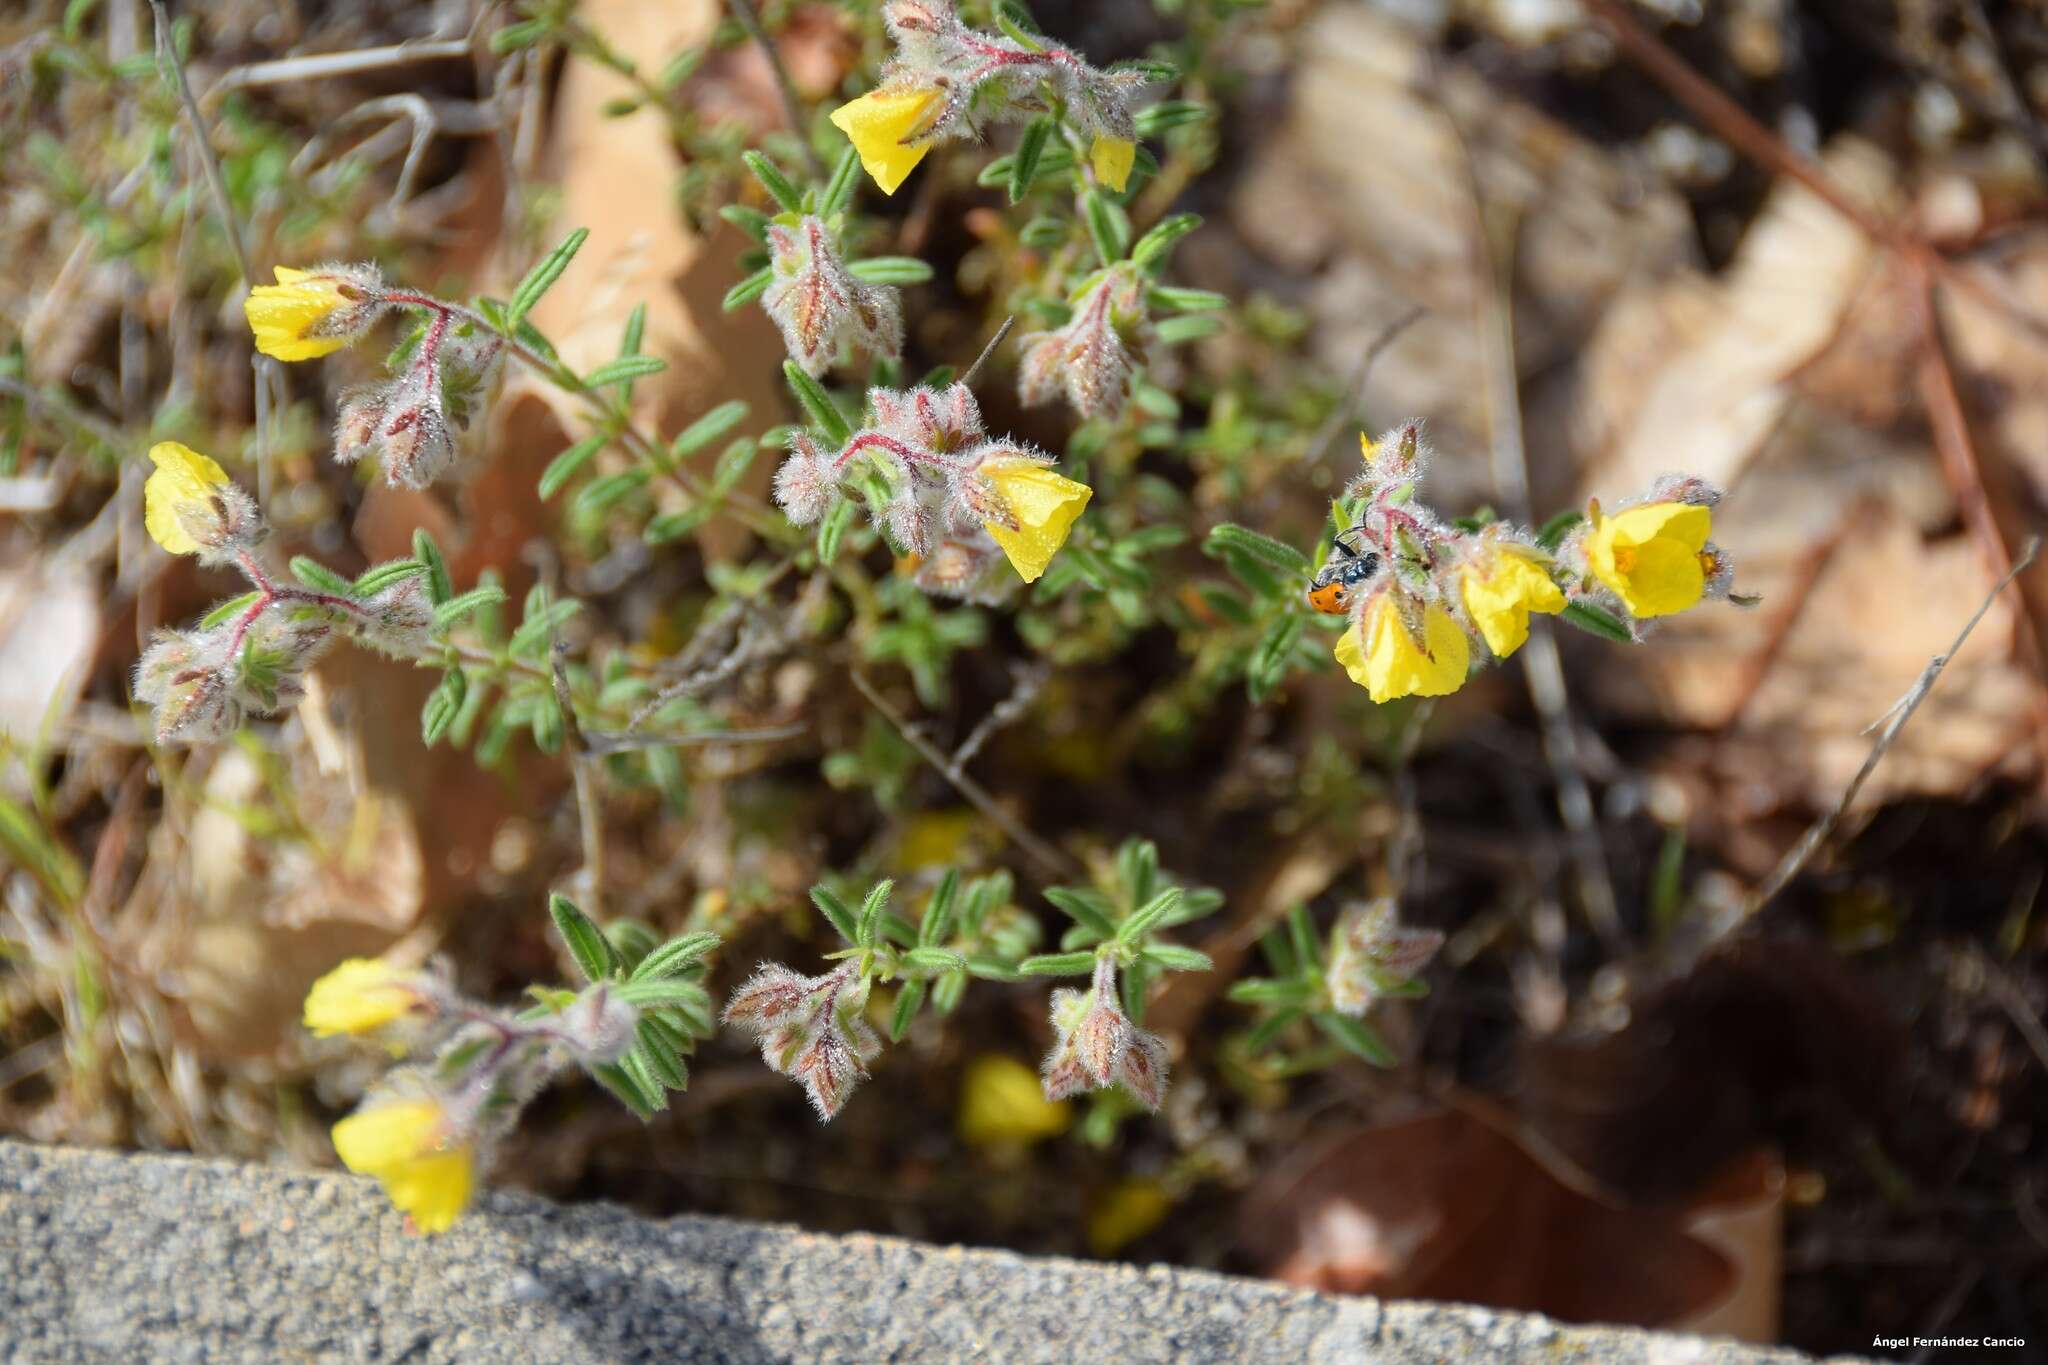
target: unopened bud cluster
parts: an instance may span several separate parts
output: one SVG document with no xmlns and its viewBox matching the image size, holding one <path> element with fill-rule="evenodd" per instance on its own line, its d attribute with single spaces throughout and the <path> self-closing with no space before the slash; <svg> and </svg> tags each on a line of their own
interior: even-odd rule
<svg viewBox="0 0 2048 1365">
<path fill-rule="evenodd" d="M 134 696 L 154 709 L 158 742 L 205 742 L 232 734 L 247 715 L 269 715 L 294 704 L 303 697 L 305 675 L 339 633 L 386 654 L 410 658 L 428 647 L 436 622 L 420 570 L 387 574 L 361 588 L 328 574 L 330 591 L 294 586 L 275 578 L 258 553 L 269 531 L 254 501 L 211 459 L 178 443 L 164 441 L 149 452 L 156 468 L 145 485 L 145 525 L 157 542 L 172 553 L 191 554 L 208 565 L 233 565 L 255 590 L 219 608 L 195 628 L 159 630 L 134 671 Z"/>
<path fill-rule="evenodd" d="M 832 365 L 844 344 L 875 357 L 893 357 L 901 350 L 903 326 L 899 291 L 890 286 L 864 284 L 852 278 L 825 223 L 815 215 L 805 215 L 793 225 L 770 223 L 766 229 L 774 280 L 762 296 L 763 307 L 782 331 L 788 355 L 809 375 L 820 376 Z"/>
<path fill-rule="evenodd" d="M 502 357 L 502 343 L 453 306 L 427 295 L 387 286 L 373 266 L 325 265 L 306 271 L 277 266 L 275 284 L 254 287 L 244 305 L 259 351 L 287 361 L 318 358 L 359 340 L 380 317 L 394 308 L 414 309 L 427 315 L 418 335 L 401 352 L 392 381 L 351 391 L 342 400 L 335 431 L 335 456 L 347 464 L 366 457 L 378 461 L 392 485 L 424 489 L 452 465 L 457 452 L 455 434 L 468 427 L 481 396 Z"/>
<path fill-rule="evenodd" d="M 602 980 L 536 1016 L 492 1009 L 459 995 L 439 974 L 402 969 L 380 960 L 353 958 L 318 981 L 305 1000 L 304 1025 L 318 1036 L 349 1035 L 374 1040 L 402 1059 L 331 1132 L 336 1152 L 350 1169 L 376 1177 L 416 1229 L 427 1234 L 445 1230 L 466 1207 L 497 1143 L 514 1127 L 521 1110 L 556 1074 L 572 1064 L 594 1068 L 616 1064 L 634 1044 L 641 1012 Z"/>
<path fill-rule="evenodd" d="M 823 450 L 807 432 L 797 431 L 775 482 L 776 499 L 794 524 L 809 525 L 819 521 L 838 498 L 858 488 L 867 496 L 873 523 L 900 551 L 921 559 L 916 582 L 931 593 L 980 601 L 998 600 L 1016 581 L 1000 570 L 1004 556 L 1026 584 L 1040 578 L 1093 493 L 1087 486 L 1056 473 L 1048 457 L 1019 442 L 987 436 L 974 394 L 962 383 L 945 388 L 871 389 L 867 396 L 868 422 L 835 451 Z"/>
<path fill-rule="evenodd" d="M 828 974 L 808 978 L 779 963 L 766 963 L 729 999 L 723 1022 L 743 1026 L 757 1037 L 764 1062 L 774 1071 L 802 1084 L 821 1119 L 828 1121 L 838 1113 L 882 1050 L 881 1038 L 863 1016 L 869 993 L 868 980 L 851 960 Z"/>
<path fill-rule="evenodd" d="M 1487 657 L 1507 659 L 1528 639 L 1530 614 L 1557 614 L 1623 639 L 1641 639 L 1646 623 L 1730 593 L 1733 569 L 1727 554 L 1709 540 L 1712 510 L 1721 493 L 1702 479 L 1661 479 L 1647 494 L 1608 513 L 1596 502 L 1545 538 L 1500 520 L 1476 526 L 1448 521 L 1414 499 L 1429 453 L 1412 423 L 1374 441 L 1361 438 L 1365 467 L 1345 491 L 1358 510 L 1306 592 L 1314 610 L 1350 617 L 1335 657 L 1375 701 L 1448 694 L 1463 686 L 1472 668 L 1475 640 Z"/>
<path fill-rule="evenodd" d="M 1135 155 L 1136 133 L 1132 102 L 1146 78 L 1140 73 L 1099 71 L 1070 49 L 1042 39 L 1025 42 L 967 27 L 948 0 L 890 0 L 882 12 L 897 53 L 882 71 L 879 88 L 836 110 L 831 118 L 853 141 L 869 174 L 886 193 L 893 193 L 933 145 L 948 139 L 978 139 L 988 124 L 1019 121 L 1058 106 L 1065 119 L 1087 142 L 1096 177 L 1119 191 L 1125 187 Z"/>
<path fill-rule="evenodd" d="M 1147 279 L 1137 267 L 1124 262 L 1089 277 L 1074 294 L 1071 320 L 1057 328 L 1020 337 L 1020 399 L 1028 405 L 1044 404 L 1063 396 L 1081 417 L 1113 419 L 1121 413 L 1131 393 L 1132 380 L 1154 335 L 1146 302 Z"/>
<path fill-rule="evenodd" d="M 1121 1007 L 1115 964 L 1110 954 L 1097 958 L 1089 990 L 1055 989 L 1050 1001 L 1050 1020 L 1057 1040 L 1041 1066 L 1045 1098 L 1056 1101 L 1080 1092 L 1119 1086 L 1148 1109 L 1156 1111 L 1163 1099 L 1169 1071 L 1169 1052 L 1162 1038 L 1135 1025 Z"/>
</svg>

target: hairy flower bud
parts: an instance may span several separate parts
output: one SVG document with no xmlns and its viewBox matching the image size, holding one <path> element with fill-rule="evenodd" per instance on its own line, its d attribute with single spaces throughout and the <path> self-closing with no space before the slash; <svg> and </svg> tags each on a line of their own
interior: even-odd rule
<svg viewBox="0 0 2048 1365">
<path fill-rule="evenodd" d="M 225 672 L 226 634 L 220 630 L 191 632 L 159 630 L 137 664 L 133 686 L 135 698 L 155 708 L 158 743 L 201 743 L 223 739 L 240 727 L 244 711 Z"/>
<path fill-rule="evenodd" d="M 775 500 L 792 523 L 799 526 L 808 526 L 819 520 L 831 503 L 836 486 L 825 466 L 825 457 L 808 434 L 798 429 L 790 437 L 788 454 L 777 472 L 774 487 Z"/>
<path fill-rule="evenodd" d="M 1097 960 L 1089 992 L 1062 989 L 1053 993 L 1050 1016 L 1057 1040 L 1042 1064 L 1043 1089 L 1047 1100 L 1059 1100 L 1082 1091 L 1120 1085 L 1148 1109 L 1156 1110 L 1163 1099 L 1170 1057 L 1162 1039 L 1133 1025 L 1120 1007 L 1114 964 L 1106 956 Z"/>
<path fill-rule="evenodd" d="M 764 964 L 729 1000 L 723 1021 L 748 1028 L 759 1040 L 764 1062 L 775 1071 L 802 1083 L 822 1120 L 829 1121 L 840 1110 L 882 1048 L 879 1037 L 861 1015 L 867 988 L 850 963 L 822 977 L 804 977 L 778 963 Z"/>
<path fill-rule="evenodd" d="M 351 634 L 366 646 L 396 658 L 417 658 L 431 645 L 437 624 L 433 603 L 429 599 L 425 574 L 414 574 L 390 583 L 362 601 L 365 613 L 348 617 L 347 624 Z"/>
<path fill-rule="evenodd" d="M 831 366 L 843 341 L 876 357 L 897 355 L 903 339 L 899 293 L 892 287 L 862 285 L 848 273 L 822 220 L 808 214 L 794 228 L 771 224 L 767 232 L 776 280 L 761 297 L 764 308 L 781 329 L 789 355 L 807 373 L 817 377 Z"/>
<path fill-rule="evenodd" d="M 255 501 L 228 477 L 223 469 L 208 457 L 177 442 L 160 442 L 150 448 L 149 455 L 155 468 L 144 485 L 145 527 L 161 547 L 174 554 L 193 554 L 204 564 L 224 563 L 257 547 L 269 532 Z"/>
<path fill-rule="evenodd" d="M 1112 269 L 1075 301 L 1072 319 L 1059 328 L 1021 337 L 1019 398 L 1028 405 L 1044 404 L 1063 392 L 1070 406 L 1082 417 L 1113 419 L 1121 413 L 1129 396 L 1136 366 L 1127 339 L 1137 337 L 1150 328 L 1141 285 L 1126 271 Z"/>
<path fill-rule="evenodd" d="M 1381 996 L 1403 989 L 1438 952 L 1446 938 L 1441 931 L 1406 928 L 1397 923 L 1394 902 L 1387 898 L 1347 906 L 1336 927 L 1325 976 L 1332 1005 L 1341 1013 L 1362 1017 Z"/>
</svg>

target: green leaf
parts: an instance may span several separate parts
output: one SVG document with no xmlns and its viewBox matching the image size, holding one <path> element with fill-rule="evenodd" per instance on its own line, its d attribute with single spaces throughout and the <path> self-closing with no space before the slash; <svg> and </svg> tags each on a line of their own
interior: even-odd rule
<svg viewBox="0 0 2048 1365">
<path fill-rule="evenodd" d="M 1198 102 L 1182 100 L 1171 100 L 1160 102 L 1139 111 L 1135 116 L 1136 128 L 1141 138 L 1154 138 L 1173 128 L 1205 121 L 1211 116 L 1211 107 Z"/>
<path fill-rule="evenodd" d="M 1230 1000 L 1241 1003 L 1288 1006 L 1305 1004 L 1315 998 L 1317 992 L 1308 982 L 1300 978 L 1273 979 L 1253 978 L 1234 983 L 1226 993 Z"/>
<path fill-rule="evenodd" d="M 837 500 L 822 520 L 817 543 L 818 558 L 822 565 L 829 566 L 835 561 L 841 540 L 857 515 L 855 504 L 845 499 Z"/>
<path fill-rule="evenodd" d="M 685 970 L 720 945 L 721 939 L 717 934 L 702 931 L 674 937 L 648 953 L 633 971 L 633 980 L 657 979 L 674 975 Z"/>
<path fill-rule="evenodd" d="M 1217 557 L 1228 551 L 1238 551 L 1284 573 L 1305 577 L 1310 573 L 1312 566 L 1307 556 L 1293 546 L 1233 523 L 1221 523 L 1211 530 L 1204 544 L 1204 553 Z"/>
<path fill-rule="evenodd" d="M 453 591 L 445 561 L 431 535 L 424 528 L 414 531 L 413 542 L 414 557 L 426 566 L 429 574 L 428 593 L 431 602 L 438 605 L 449 600 Z"/>
<path fill-rule="evenodd" d="M 1168 888 L 1150 899 L 1124 919 L 1117 929 L 1117 942 L 1125 944 L 1136 943 L 1153 930 L 1178 903 L 1182 894 L 1179 888 Z"/>
<path fill-rule="evenodd" d="M 848 272 L 856 279 L 869 284 L 902 286 L 928 283 L 934 276 L 933 268 L 920 258 L 903 256 L 877 256 L 854 261 L 847 265 Z"/>
<path fill-rule="evenodd" d="M 654 931 L 642 921 L 627 918 L 613 919 L 604 928 L 605 935 L 619 960 L 621 968 L 630 975 L 660 943 Z"/>
<path fill-rule="evenodd" d="M 1620 643 L 1634 643 L 1634 636 L 1626 623 L 1605 610 L 1582 601 L 1568 602 L 1560 614 L 1561 619 L 1583 630 Z"/>
<path fill-rule="evenodd" d="M 1050 116 L 1040 115 L 1032 120 L 1023 131 L 1016 151 L 1012 157 L 1007 186 L 1009 203 L 1016 204 L 1025 197 L 1037 172 L 1038 166 L 1047 143 L 1056 126 Z"/>
<path fill-rule="evenodd" d="M 1057 909 L 1071 918 L 1080 926 L 1102 939 L 1113 939 L 1117 933 L 1108 901 L 1098 893 L 1086 888 L 1051 887 L 1044 892 L 1045 899 Z"/>
<path fill-rule="evenodd" d="M 949 867 L 929 899 L 918 926 L 917 941 L 920 945 L 932 945 L 942 942 L 950 935 L 959 882 L 958 871 Z"/>
<path fill-rule="evenodd" d="M 1163 319 L 1156 324 L 1154 331 L 1159 341 L 1166 345 L 1178 345 L 1215 335 L 1224 329 L 1223 320 L 1213 314 L 1190 314 Z"/>
<path fill-rule="evenodd" d="M 1378 1033 L 1366 1023 L 1346 1015 L 1325 1011 L 1314 1014 L 1315 1023 L 1326 1035 L 1349 1051 L 1377 1067 L 1388 1068 L 1395 1066 L 1398 1059 Z"/>
<path fill-rule="evenodd" d="M 852 433 L 844 415 L 821 384 L 792 361 L 785 361 L 783 367 L 786 381 L 810 420 L 824 436 L 826 444 L 835 449 L 845 444 Z"/>
<path fill-rule="evenodd" d="M 705 995 L 704 987 L 695 981 L 674 976 L 661 977 L 641 977 L 623 982 L 616 987 L 618 997 L 640 1009 L 650 1009 L 676 1007 L 687 1008 L 700 1004 Z"/>
<path fill-rule="evenodd" d="M 666 360 L 653 356 L 638 355 L 619 357 L 596 367 L 580 378 L 585 389 L 596 389 L 661 372 L 668 368 Z"/>
<path fill-rule="evenodd" d="M 507 594 L 497 585 L 482 585 L 435 607 L 436 628 L 445 630 L 454 626 L 476 611 L 504 602 Z"/>
<path fill-rule="evenodd" d="M 608 978 L 617 966 L 617 960 L 610 945 L 598 928 L 572 901 L 557 893 L 549 896 L 549 911 L 557 929 L 586 979 L 594 982 Z"/>
<path fill-rule="evenodd" d="M 641 1080 L 624 1066 L 616 1064 L 601 1064 L 585 1067 L 588 1073 L 607 1088 L 642 1120 L 650 1120 L 662 1105 L 653 1097 L 648 1095 Z"/>
<path fill-rule="evenodd" d="M 858 921 L 852 910 L 823 884 L 811 887 L 810 896 L 813 902 L 840 936 L 850 945 L 858 946 L 860 942 Z"/>
<path fill-rule="evenodd" d="M 679 461 L 712 444 L 744 420 L 749 410 L 749 405 L 743 400 L 733 399 L 720 404 L 704 414 L 681 432 L 672 442 L 669 449 L 671 458 Z"/>
<path fill-rule="evenodd" d="M 1130 243 L 1130 225 L 1125 212 L 1100 190 L 1090 189 L 1081 196 L 1083 212 L 1100 261 L 1106 267 L 1123 259 Z"/>
<path fill-rule="evenodd" d="M 943 972 L 963 969 L 967 962 L 963 955 L 939 947 L 921 946 L 907 949 L 903 953 L 901 959 L 906 965 L 922 971 Z"/>
<path fill-rule="evenodd" d="M 383 562 L 370 566 L 353 582 L 354 595 L 361 597 L 370 597 L 394 586 L 404 580 L 427 573 L 426 566 L 413 559 L 402 559 Z"/>
<path fill-rule="evenodd" d="M 1181 945 L 1162 943 L 1145 945 L 1140 954 L 1142 960 L 1162 970 L 1175 971 L 1210 971 L 1214 969 L 1213 960 L 1206 954 L 1198 950 Z"/>
<path fill-rule="evenodd" d="M 308 588 L 327 595 L 354 599 L 354 586 L 352 582 L 306 555 L 293 556 L 288 565 L 290 571 L 299 582 Z"/>
<path fill-rule="evenodd" d="M 743 160 L 754 176 L 786 212 L 801 213 L 803 209 L 803 195 L 774 162 L 758 151 L 749 150 L 743 154 Z"/>
<path fill-rule="evenodd" d="M 1180 213 L 1162 220 L 1141 237 L 1132 248 L 1131 259 L 1141 267 L 1150 267 L 1162 263 L 1178 241 L 1199 227 L 1203 221 L 1198 214 Z"/>
<path fill-rule="evenodd" d="M 820 197 L 817 212 L 820 217 L 828 220 L 845 211 L 851 203 L 855 187 L 858 182 L 860 161 L 858 150 L 849 144 L 842 152 L 824 191 Z"/>
<path fill-rule="evenodd" d="M 578 492 L 571 504 L 576 512 L 588 515 L 602 512 L 618 504 L 645 486 L 651 478 L 651 471 L 645 466 L 606 474 L 584 485 Z"/>
<path fill-rule="evenodd" d="M 880 944 L 879 925 L 883 910 L 887 907 L 893 888 L 893 881 L 885 879 L 873 885 L 865 897 L 858 918 L 858 934 L 855 940 L 856 946 L 871 947 Z"/>
<path fill-rule="evenodd" d="M 542 500 L 549 500 L 611 439 L 604 433 L 592 433 L 558 454 L 546 468 L 538 483 L 538 494 Z"/>
<path fill-rule="evenodd" d="M 1026 7 L 1018 0 L 997 0 L 991 8 L 991 18 L 1001 32 L 1015 42 L 1033 52 L 1045 52 L 1045 46 L 1038 35 L 1038 26 Z"/>
<path fill-rule="evenodd" d="M 772 266 L 759 269 L 736 284 L 724 295 L 721 306 L 724 311 L 734 311 L 757 299 L 764 294 L 775 278 Z"/>
<path fill-rule="evenodd" d="M 1171 286 L 1156 285 L 1147 290 L 1148 302 L 1156 308 L 1179 312 L 1212 312 L 1224 310 L 1230 305 L 1225 295 L 1211 291 Z"/>
<path fill-rule="evenodd" d="M 1024 959 L 1015 969 L 1022 975 L 1032 976 L 1086 975 L 1092 973 L 1097 959 L 1096 953 L 1088 951 L 1035 955 Z"/>
<path fill-rule="evenodd" d="M 767 228 L 772 221 L 770 216 L 753 207 L 737 204 L 727 204 L 718 209 L 719 216 L 742 230 L 758 242 L 766 240 Z"/>
<path fill-rule="evenodd" d="M 668 1089 L 680 1091 L 688 1086 L 688 1070 L 679 1051 L 652 1019 L 644 1017 L 639 1020 L 637 1031 L 638 1043 L 636 1054 L 655 1079 Z"/>
<path fill-rule="evenodd" d="M 1008 982 L 1022 979 L 1017 964 L 989 954 L 969 954 L 966 960 L 967 972 L 975 978 Z"/>
<path fill-rule="evenodd" d="M 900 1042 L 906 1033 L 925 997 L 927 986 L 923 979 L 914 978 L 903 983 L 897 993 L 891 1014 L 889 1035 L 892 1042 Z"/>
<path fill-rule="evenodd" d="M 1581 511 L 1567 510 L 1550 517 L 1537 532 L 1537 543 L 1546 550 L 1555 550 L 1574 529 L 1587 519 Z"/>
<path fill-rule="evenodd" d="M 514 330 L 551 286 L 558 281 L 588 236 L 588 229 L 579 227 L 551 252 L 533 267 L 515 290 L 504 314 L 506 330 Z"/>
<path fill-rule="evenodd" d="M 200 630 L 209 629 L 222 624 L 253 605 L 264 595 L 259 590 L 249 592 L 218 604 L 202 618 L 199 624 Z"/>
</svg>

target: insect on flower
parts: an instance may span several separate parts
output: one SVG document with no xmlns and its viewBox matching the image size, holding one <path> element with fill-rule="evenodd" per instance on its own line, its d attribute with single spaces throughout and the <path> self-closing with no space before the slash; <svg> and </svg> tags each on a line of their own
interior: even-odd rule
<svg viewBox="0 0 2048 1365">
<path fill-rule="evenodd" d="M 1330 615 L 1342 615 L 1350 611 L 1360 589 L 1379 574 L 1383 561 L 1379 554 L 1362 543 L 1365 528 L 1361 525 L 1349 528 L 1335 538 L 1330 558 L 1315 575 L 1305 594 L 1308 605 L 1317 612 Z"/>
</svg>

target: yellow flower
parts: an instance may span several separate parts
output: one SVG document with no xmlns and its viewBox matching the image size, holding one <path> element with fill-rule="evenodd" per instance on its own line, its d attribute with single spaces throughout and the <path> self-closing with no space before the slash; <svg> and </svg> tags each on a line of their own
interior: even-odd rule
<svg viewBox="0 0 2048 1365">
<path fill-rule="evenodd" d="M 1099 134 L 1092 141 L 1090 155 L 1095 178 L 1119 192 L 1125 189 L 1135 161 L 1136 144 L 1130 140 Z"/>
<path fill-rule="evenodd" d="M 1528 639 L 1530 612 L 1553 614 L 1564 610 L 1565 597 L 1546 571 L 1530 553 L 1506 543 L 1494 542 L 1485 545 L 1477 562 L 1467 567 L 1461 576 L 1462 602 L 1494 655 L 1505 660 Z"/>
<path fill-rule="evenodd" d="M 937 90 L 927 89 L 875 90 L 835 109 L 829 118 L 846 133 L 858 152 L 864 167 L 884 194 L 893 194 L 927 153 L 930 145 L 906 146 L 905 141 L 925 131 L 942 98 Z"/>
<path fill-rule="evenodd" d="M 1443 696 L 1457 691 L 1465 682 L 1469 665 L 1469 641 L 1463 629 L 1442 607 L 1432 604 L 1424 609 L 1426 648 L 1412 637 L 1390 595 L 1384 593 L 1369 606 L 1363 629 L 1366 638 L 1362 644 L 1358 626 L 1346 631 L 1335 646 L 1335 657 L 1353 681 L 1366 688 L 1373 701 L 1383 703 L 1404 696 Z"/>
<path fill-rule="evenodd" d="M 192 554 L 201 548 L 192 531 L 195 525 L 204 533 L 219 521 L 213 509 L 214 489 L 231 483 L 228 475 L 215 461 L 177 442 L 161 442 L 151 447 L 149 457 L 156 468 L 145 483 L 145 527 L 154 540 L 172 554 Z"/>
<path fill-rule="evenodd" d="M 348 345 L 348 336 L 314 337 L 308 332 L 336 310 L 353 304 L 342 292 L 342 281 L 335 276 L 317 275 L 282 266 L 273 268 L 277 284 L 253 287 L 245 302 L 245 312 L 259 350 L 280 360 L 295 361 L 321 357 Z"/>
<path fill-rule="evenodd" d="M 1088 1238 L 1091 1251 L 1100 1258 L 1114 1255 L 1126 1245 L 1156 1228 L 1173 1206 L 1172 1196 L 1159 1181 L 1132 1177 L 1110 1187 L 1094 1204 L 1088 1220 Z"/>
<path fill-rule="evenodd" d="M 379 959 L 355 958 L 345 961 L 315 982 L 304 1001 L 303 1023 L 319 1037 L 372 1033 L 407 1014 L 421 1003 L 421 993 L 411 985 L 411 975 Z"/>
<path fill-rule="evenodd" d="M 1064 477 L 1044 464 L 1024 459 L 1008 458 L 986 461 L 980 470 L 1018 524 L 1014 529 L 995 520 L 983 523 L 1026 583 L 1034 582 L 1041 576 L 1092 496 L 1091 487 Z"/>
<path fill-rule="evenodd" d="M 439 1104 L 423 1100 L 384 1104 L 357 1113 L 335 1124 L 331 1135 L 337 1155 L 353 1171 L 378 1178 L 395 1206 L 409 1215 L 421 1233 L 432 1234 L 446 1230 L 469 1203 L 475 1184 L 475 1153 L 468 1143 L 445 1143 L 446 1116 Z"/>
<path fill-rule="evenodd" d="M 1619 595 L 1634 616 L 1645 619 L 1686 610 L 1698 603 L 1704 592 L 1706 573 L 1700 557 L 1711 530 L 1711 511 L 1704 506 L 1667 502 L 1630 508 L 1608 518 L 1594 512 L 1594 523 L 1585 545 L 1593 575 Z"/>
<path fill-rule="evenodd" d="M 1009 1057 L 991 1054 L 975 1057 L 967 1067 L 961 1092 L 956 1125 L 961 1140 L 976 1148 L 1002 1144 L 1026 1145 L 1064 1133 L 1072 1119 L 1067 1102 L 1046 1100 L 1037 1071 Z"/>
</svg>

